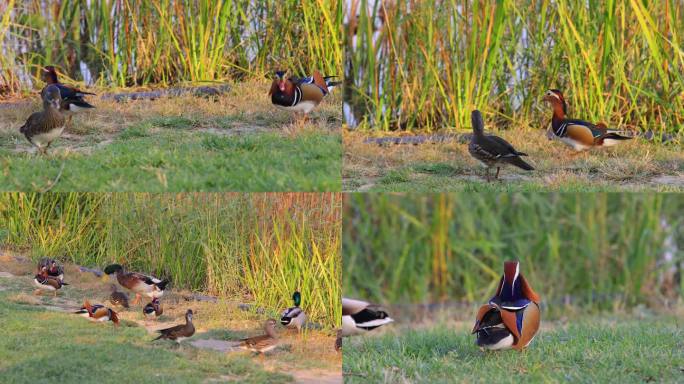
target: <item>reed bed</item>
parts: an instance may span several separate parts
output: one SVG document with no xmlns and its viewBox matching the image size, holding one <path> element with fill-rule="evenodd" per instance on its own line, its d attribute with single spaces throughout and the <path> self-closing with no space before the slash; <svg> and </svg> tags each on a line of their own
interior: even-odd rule
<svg viewBox="0 0 684 384">
<path fill-rule="evenodd" d="M 343 286 L 346 294 L 382 302 L 427 303 L 441 302 L 478 304 L 492 295 L 501 276 L 503 260 L 521 260 L 522 272 L 546 302 L 569 303 L 592 309 L 611 309 L 671 302 L 681 299 L 684 285 L 680 277 L 684 258 L 678 247 L 684 239 L 681 212 L 684 200 L 680 195 L 612 194 L 504 194 L 481 193 L 477 194 L 354 194 L 345 196 L 343 234 Z"/>
<path fill-rule="evenodd" d="M 493 118 L 499 128 L 521 126 L 545 127 L 551 114 L 540 100 L 547 88 L 563 89 L 570 106 L 569 114 L 594 121 L 607 121 L 620 128 L 661 132 L 681 132 L 684 124 L 684 3 L 677 0 L 650 2 L 631 0 L 594 1 L 502 0 L 492 2 L 445 0 L 350 0 L 347 10 L 349 17 L 345 34 L 348 62 L 346 68 L 346 99 L 353 112 L 348 118 L 363 129 L 380 130 L 408 129 L 435 130 L 445 127 L 470 128 L 469 112 L 476 107 Z"/>
<path fill-rule="evenodd" d="M 314 69 L 338 75 L 342 72 L 343 44 L 342 40 L 343 10 L 341 0 L 275 1 L 232 0 L 222 1 L 200 0 L 96 0 L 87 2 L 75 0 L 21 1 L 0 2 L 0 93 L 13 93 L 37 88 L 42 82 L 38 81 L 41 67 L 50 64 L 55 65 L 68 77 L 100 86 L 168 85 L 172 83 L 237 80 L 247 77 L 260 77 L 277 68 L 289 68 L 297 73 L 308 73 Z"/>
<path fill-rule="evenodd" d="M 275 309 L 291 306 L 291 293 L 298 288 L 303 294 L 303 305 L 312 319 L 328 327 L 334 327 L 340 320 L 340 273 L 341 195 L 333 193 L 248 194 L 226 193 L 154 194 L 132 193 L 99 194 L 61 193 L 39 194 L 7 193 L 0 195 L 0 228 L 6 228 L 0 239 L 1 245 L 25 251 L 32 259 L 48 256 L 82 265 L 101 268 L 112 262 L 121 263 L 130 269 L 170 278 L 174 287 L 201 291 L 222 297 L 246 299 L 266 308 Z"/>
</svg>

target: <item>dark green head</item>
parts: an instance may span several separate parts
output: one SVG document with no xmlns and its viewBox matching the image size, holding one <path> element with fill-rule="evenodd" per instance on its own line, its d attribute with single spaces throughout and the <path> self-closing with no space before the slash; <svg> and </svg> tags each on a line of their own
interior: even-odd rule
<svg viewBox="0 0 684 384">
<path fill-rule="evenodd" d="M 123 267 L 121 265 L 117 264 L 113 264 L 106 266 L 104 270 L 104 273 L 108 275 L 111 274 L 116 273 L 120 271 L 123 271 Z"/>
<path fill-rule="evenodd" d="M 301 295 L 299 291 L 295 291 L 293 294 L 292 299 L 293 297 L 294 305 L 297 307 L 299 307 L 301 303 Z"/>
</svg>

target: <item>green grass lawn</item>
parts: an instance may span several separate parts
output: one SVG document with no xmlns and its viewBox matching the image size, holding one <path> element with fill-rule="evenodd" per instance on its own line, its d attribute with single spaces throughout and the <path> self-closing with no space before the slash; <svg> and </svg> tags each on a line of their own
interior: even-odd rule
<svg viewBox="0 0 684 384">
<path fill-rule="evenodd" d="M 136 127 L 124 131 L 121 136 L 109 144 L 90 153 L 74 152 L 45 156 L 25 153 L 17 154 L 5 149 L 0 149 L 0 188 L 6 190 L 44 190 L 51 187 L 59 174 L 58 182 L 52 187 L 53 191 L 298 191 L 323 191 L 340 189 L 340 167 L 341 145 L 339 134 L 308 132 L 292 137 L 285 137 L 276 133 L 259 133 L 242 136 L 222 136 L 210 133 L 197 133 L 165 130 L 151 135 Z"/>
<path fill-rule="evenodd" d="M 540 332 L 527 350 L 521 353 L 516 351 L 480 351 L 467 327 L 438 326 L 425 330 L 391 331 L 381 335 L 345 339 L 343 367 L 346 383 L 386 382 L 423 382 L 427 383 L 454 382 L 512 383 L 565 382 L 607 383 L 680 382 L 684 381 L 684 330 L 680 321 L 673 317 L 658 317 L 634 318 L 616 316 L 612 319 L 593 317 L 570 322 L 566 325 L 556 324 Z"/>
<path fill-rule="evenodd" d="M 107 191 L 260 191 L 341 191 L 341 163 L 342 153 L 340 96 L 333 94 L 318 107 L 305 122 L 297 121 L 294 114 L 276 109 L 266 96 L 268 83 L 250 81 L 236 84 L 228 94 L 212 99 L 188 96 L 124 102 L 92 98 L 96 108 L 73 117 L 63 136 L 54 142 L 46 156 L 39 155 L 18 130 L 30 114 L 41 108 L 36 100 L 11 108 L 0 108 L 0 190 Z"/>
</svg>

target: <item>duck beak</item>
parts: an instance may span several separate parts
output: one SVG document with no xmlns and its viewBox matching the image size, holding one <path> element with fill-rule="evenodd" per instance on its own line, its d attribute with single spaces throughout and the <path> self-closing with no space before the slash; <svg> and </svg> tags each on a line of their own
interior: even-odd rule
<svg viewBox="0 0 684 384">
<path fill-rule="evenodd" d="M 280 80 L 278 86 L 279 86 L 279 90 L 281 91 L 285 91 L 285 82 L 284 80 Z"/>
<path fill-rule="evenodd" d="M 60 101 L 57 99 L 53 99 L 51 102 L 52 106 L 56 109 L 59 109 L 60 107 Z"/>
</svg>

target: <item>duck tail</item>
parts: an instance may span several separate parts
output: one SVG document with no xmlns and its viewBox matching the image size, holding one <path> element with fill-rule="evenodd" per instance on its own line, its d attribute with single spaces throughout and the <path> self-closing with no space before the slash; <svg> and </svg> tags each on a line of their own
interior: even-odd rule
<svg viewBox="0 0 684 384">
<path fill-rule="evenodd" d="M 69 101 L 69 103 L 76 106 L 80 108 L 85 108 L 87 109 L 94 108 L 96 107 L 91 104 L 89 104 L 89 103 L 82 100 L 72 100 L 74 101 Z"/>
<path fill-rule="evenodd" d="M 622 140 L 630 140 L 634 138 L 631 136 L 622 135 L 622 134 L 616 131 L 611 131 L 602 136 L 603 139 Z"/>
<path fill-rule="evenodd" d="M 171 282 L 167 279 L 164 279 L 160 282 L 155 284 L 160 290 L 164 290 L 169 282 Z"/>
<path fill-rule="evenodd" d="M 516 157 L 511 157 L 507 159 L 507 162 L 511 164 L 524 170 L 528 170 L 529 171 L 534 170 L 534 167 L 533 167 L 518 156 L 514 156 Z"/>
<path fill-rule="evenodd" d="M 119 324 L 119 319 L 118 314 L 114 311 L 110 309 L 110 319 L 114 324 L 118 326 Z"/>
</svg>

